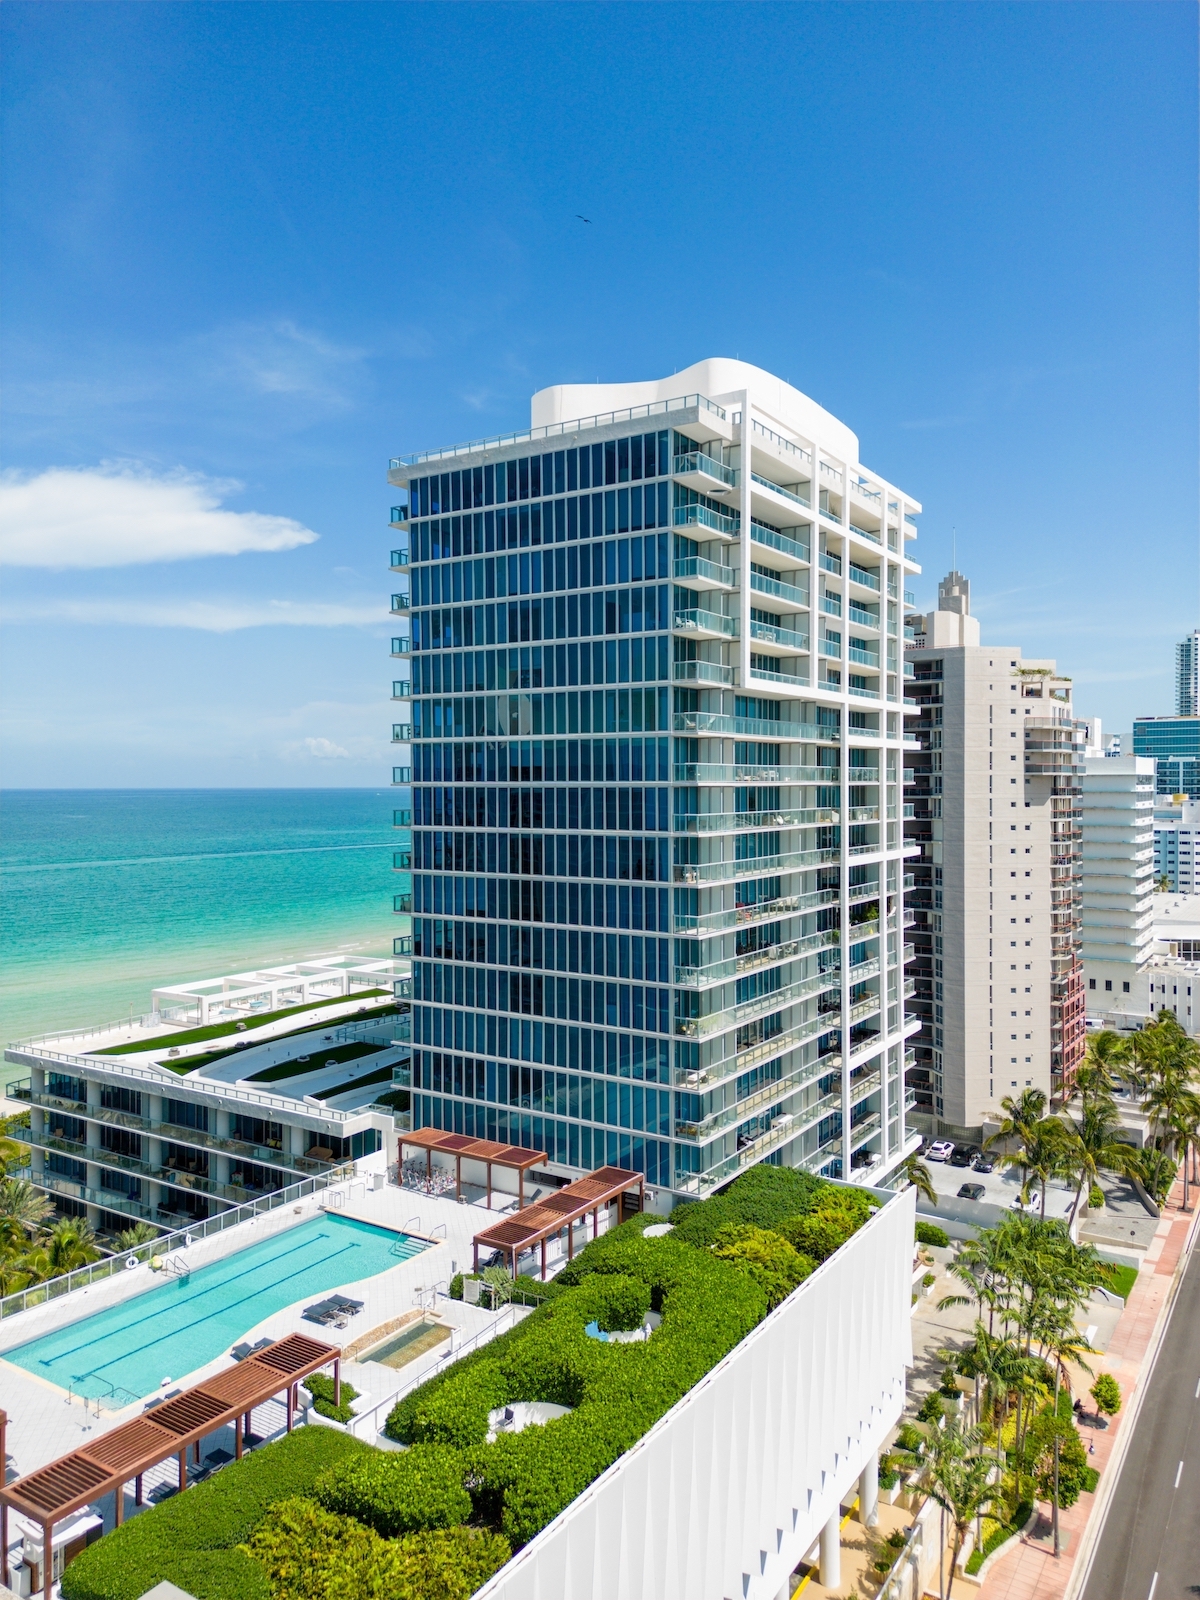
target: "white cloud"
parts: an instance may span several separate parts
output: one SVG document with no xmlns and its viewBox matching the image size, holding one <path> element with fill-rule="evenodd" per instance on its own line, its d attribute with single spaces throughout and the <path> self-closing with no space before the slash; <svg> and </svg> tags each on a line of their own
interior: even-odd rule
<svg viewBox="0 0 1200 1600">
<path fill-rule="evenodd" d="M 89 599 L 27 604 L 6 609 L 3 620 L 10 625 L 32 621 L 63 621 L 77 624 L 185 628 L 221 633 L 266 626 L 339 627 L 366 627 L 384 623 L 390 615 L 383 606 L 273 600 L 257 601 L 217 600 Z"/>
<path fill-rule="evenodd" d="M 312 756 L 322 759 L 349 759 L 349 751 L 323 737 L 308 737 L 303 742 Z"/>
<path fill-rule="evenodd" d="M 314 542 L 319 535 L 288 517 L 222 509 L 222 501 L 241 486 L 181 473 L 157 476 L 135 466 L 123 465 L 98 469 L 53 468 L 29 478 L 10 472 L 0 477 L 0 562 L 16 566 L 59 569 L 112 567 L 244 553 L 285 551 Z"/>
</svg>

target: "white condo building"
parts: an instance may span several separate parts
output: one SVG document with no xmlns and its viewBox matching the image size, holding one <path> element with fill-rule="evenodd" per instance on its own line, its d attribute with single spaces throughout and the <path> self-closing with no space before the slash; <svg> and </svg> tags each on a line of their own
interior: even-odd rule
<svg viewBox="0 0 1200 1600">
<path fill-rule="evenodd" d="M 397 682 L 397 906 L 414 960 L 412 1123 L 547 1150 L 551 1171 L 572 1178 L 604 1161 L 640 1171 L 665 1194 L 704 1196 L 758 1160 L 879 1181 L 911 1147 L 905 1124 L 904 927 L 905 845 L 899 816 L 905 740 L 900 626 L 919 503 L 860 460 L 858 437 L 846 425 L 779 378 L 741 361 L 709 359 L 661 381 L 552 387 L 534 394 L 528 431 L 391 460 L 388 481 L 404 494 L 392 517 L 405 538 L 391 565 L 408 583 L 392 605 L 412 630 L 392 643 L 407 676 Z"/>
<path fill-rule="evenodd" d="M 1160 805 L 1153 815 L 1153 874 L 1155 887 L 1172 894 L 1190 895 L 1200 892 L 1200 802 L 1181 797 L 1177 805 Z"/>
<path fill-rule="evenodd" d="M 1153 909 L 1154 761 L 1145 757 L 1088 756 L 1084 762 L 1082 802 L 1082 936 L 1081 949 L 1089 1017 L 1133 1004 L 1145 988 L 1144 969 L 1151 956 L 1154 938 Z"/>
</svg>

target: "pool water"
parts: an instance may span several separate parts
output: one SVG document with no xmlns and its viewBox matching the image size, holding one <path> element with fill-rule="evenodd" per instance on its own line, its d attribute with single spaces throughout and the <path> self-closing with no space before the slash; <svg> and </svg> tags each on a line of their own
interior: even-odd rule
<svg viewBox="0 0 1200 1600">
<path fill-rule="evenodd" d="M 277 1311 L 389 1270 L 427 1248 L 425 1241 L 348 1218 L 324 1214 L 176 1279 L 4 1353 L 0 1358 L 78 1395 L 119 1407 L 158 1391 L 164 1378 L 175 1382 L 230 1350 L 253 1327 Z"/>
<path fill-rule="evenodd" d="M 451 1329 L 443 1324 L 421 1320 L 372 1350 L 359 1359 L 384 1364 L 393 1369 L 400 1368 L 436 1347 L 450 1338 Z"/>
</svg>

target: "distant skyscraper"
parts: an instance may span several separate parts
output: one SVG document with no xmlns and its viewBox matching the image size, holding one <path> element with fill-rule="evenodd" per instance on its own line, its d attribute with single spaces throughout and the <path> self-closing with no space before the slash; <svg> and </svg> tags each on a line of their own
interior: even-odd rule
<svg viewBox="0 0 1200 1600">
<path fill-rule="evenodd" d="M 1156 792 L 1160 795 L 1183 795 L 1192 799 L 1200 799 L 1200 716 L 1151 716 L 1136 719 L 1133 728 L 1133 755 L 1154 758 L 1156 774 Z"/>
<path fill-rule="evenodd" d="M 1200 630 L 1193 630 L 1187 637 L 1176 645 L 1176 715 L 1183 717 L 1192 717 L 1200 715 Z"/>
</svg>

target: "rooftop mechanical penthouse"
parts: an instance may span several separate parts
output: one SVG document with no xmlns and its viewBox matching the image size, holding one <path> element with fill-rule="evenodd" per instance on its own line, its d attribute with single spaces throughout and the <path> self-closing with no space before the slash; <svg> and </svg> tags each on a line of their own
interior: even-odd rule
<svg viewBox="0 0 1200 1600">
<path fill-rule="evenodd" d="M 544 1149 L 564 1179 L 607 1163 L 639 1171 L 664 1194 L 703 1196 L 759 1160 L 878 1183 L 915 1142 L 905 1132 L 905 1011 L 903 753 L 902 611 L 919 504 L 862 463 L 851 429 L 780 379 L 745 363 L 714 358 L 660 382 L 552 387 L 533 396 L 530 431 L 390 461 L 397 586 L 395 713 L 398 953 L 413 954 L 412 1123 Z"/>
</svg>

